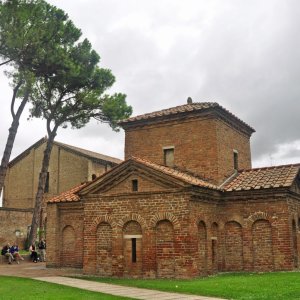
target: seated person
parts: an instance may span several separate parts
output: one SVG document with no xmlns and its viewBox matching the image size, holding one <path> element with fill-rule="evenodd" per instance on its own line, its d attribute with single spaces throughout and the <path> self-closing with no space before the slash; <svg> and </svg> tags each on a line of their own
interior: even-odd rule
<svg viewBox="0 0 300 300">
<path fill-rule="evenodd" d="M 20 259 L 21 260 L 25 260 L 24 259 L 19 253 L 19 250 L 18 245 L 14 244 L 12 245 L 14 246 L 10 247 L 10 252 L 12 255 L 15 261 L 19 264 Z"/>
<path fill-rule="evenodd" d="M 33 262 L 37 263 L 37 259 L 38 255 L 34 244 L 32 244 L 29 249 L 30 253 L 30 256 Z"/>
<path fill-rule="evenodd" d="M 14 259 L 12 254 L 10 252 L 10 248 L 11 248 L 9 243 L 8 243 L 2 248 L 1 253 L 1 254 L 8 258 L 8 264 L 11 264 Z"/>
</svg>

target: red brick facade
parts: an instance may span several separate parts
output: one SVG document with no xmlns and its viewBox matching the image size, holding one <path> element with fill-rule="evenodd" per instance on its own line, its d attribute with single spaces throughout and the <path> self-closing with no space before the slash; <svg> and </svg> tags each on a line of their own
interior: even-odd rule
<svg viewBox="0 0 300 300">
<path fill-rule="evenodd" d="M 225 117 L 214 116 L 215 105 L 211 111 L 184 114 L 184 121 L 176 114 L 177 121 L 170 116 L 166 116 L 155 121 L 156 114 L 151 115 L 149 120 L 135 119 L 123 125 L 126 130 L 126 146 L 125 151 L 127 160 L 92 182 L 75 190 L 50 200 L 47 209 L 48 266 L 70 266 L 83 268 L 84 273 L 105 276 L 157 278 L 187 278 L 212 274 L 224 271 L 259 271 L 292 270 L 298 267 L 300 243 L 299 227 L 300 213 L 300 203 L 299 166 L 287 166 L 247 171 L 237 173 L 234 169 L 233 152 L 237 151 L 239 155 L 239 166 L 249 168 L 251 163 L 250 159 L 249 134 L 241 121 L 236 118 L 236 124 L 232 126 L 232 115 Z M 174 147 L 174 168 L 163 166 L 163 149 L 170 146 Z"/>
</svg>

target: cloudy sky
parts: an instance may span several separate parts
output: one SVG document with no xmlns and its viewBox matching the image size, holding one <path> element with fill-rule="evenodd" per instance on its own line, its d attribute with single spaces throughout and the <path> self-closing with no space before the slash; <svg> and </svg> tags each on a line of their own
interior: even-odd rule
<svg viewBox="0 0 300 300">
<path fill-rule="evenodd" d="M 299 124 L 300 100 L 300 2 L 296 0 L 226 0 L 211 1 L 203 0 L 148 0 L 53 0 L 49 2 L 65 10 L 77 26 L 82 29 L 83 36 L 88 38 L 101 57 L 101 67 L 110 68 L 116 77 L 116 83 L 110 91 L 126 93 L 128 103 L 133 106 L 133 115 L 149 112 L 178 105 L 185 104 L 188 96 L 192 97 L 194 102 L 207 101 L 217 102 L 256 129 L 251 141 L 253 163 L 254 167 L 300 162 L 300 128 Z M 114 133 L 105 125 L 93 122 L 81 130 L 61 129 L 56 140 L 113 156 L 123 158 L 124 132 Z M 13 158 L 46 134 L 44 121 L 27 121 L 28 109 L 23 116 L 13 152 Z M 3 150 L 11 120 L 9 110 L 9 104 L 12 92 L 7 79 L 1 72 L 0 79 L 1 102 L 0 137 L 0 151 Z"/>
</svg>

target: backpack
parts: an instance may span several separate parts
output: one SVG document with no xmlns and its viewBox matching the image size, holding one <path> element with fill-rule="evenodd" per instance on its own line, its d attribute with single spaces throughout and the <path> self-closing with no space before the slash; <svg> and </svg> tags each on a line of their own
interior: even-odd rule
<svg viewBox="0 0 300 300">
<path fill-rule="evenodd" d="M 3 247 L 1 251 L 1 255 L 5 255 L 7 252 L 7 248 L 5 247 Z"/>
</svg>

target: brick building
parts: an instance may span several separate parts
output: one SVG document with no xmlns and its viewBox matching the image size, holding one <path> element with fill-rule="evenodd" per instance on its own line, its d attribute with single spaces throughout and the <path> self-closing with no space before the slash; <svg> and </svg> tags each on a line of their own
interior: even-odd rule
<svg viewBox="0 0 300 300">
<path fill-rule="evenodd" d="M 250 137 L 254 130 L 248 125 L 216 103 L 192 103 L 188 104 L 127 119 L 120 124 L 125 129 L 125 161 L 89 183 L 80 185 L 48 201 L 47 209 L 48 267 L 69 266 L 83 268 L 84 274 L 96 274 L 102 276 L 117 276 L 155 278 L 168 277 L 185 278 L 205 275 L 225 271 L 262 271 L 291 270 L 298 268 L 300 212 L 300 189 L 299 164 L 255 169 L 251 169 Z"/>
<path fill-rule="evenodd" d="M 3 196 L 3 206 L 0 210 L 0 244 L 9 240 L 12 242 L 16 240 L 22 245 L 27 234 L 28 226 L 31 225 L 32 214 L 38 183 L 39 173 L 41 169 L 43 154 L 46 144 L 46 138 L 42 138 L 10 162 L 5 181 Z M 118 164 L 123 161 L 118 159 L 55 141 L 52 150 L 44 196 L 46 200 L 52 198 L 78 184 L 89 181 L 107 171 Z M 45 206 L 42 215 L 46 217 Z"/>
</svg>

